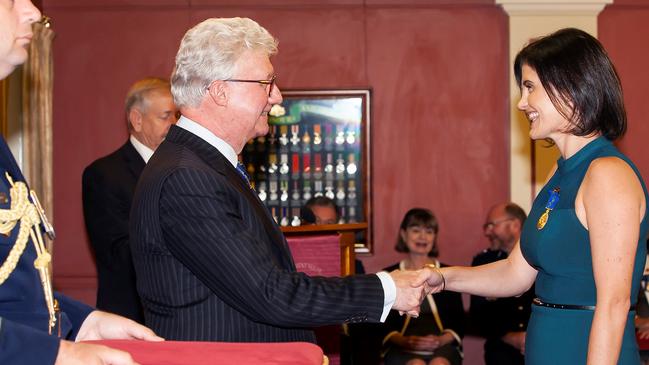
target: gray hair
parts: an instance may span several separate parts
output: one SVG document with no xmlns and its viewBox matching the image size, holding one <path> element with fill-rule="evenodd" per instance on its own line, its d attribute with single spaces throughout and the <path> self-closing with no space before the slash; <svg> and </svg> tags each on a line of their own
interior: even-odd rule
<svg viewBox="0 0 649 365">
<path fill-rule="evenodd" d="M 235 65 L 244 51 L 249 50 L 259 50 L 267 53 L 269 57 L 277 53 L 278 42 L 267 30 L 251 19 L 235 17 L 237 18 L 213 18 L 205 20 L 192 28 L 184 35 L 177 54 L 175 67 L 171 77 L 171 90 L 175 104 L 179 107 L 196 107 L 200 102 L 210 84 L 215 80 L 225 80 L 232 77 Z"/>
<path fill-rule="evenodd" d="M 127 93 L 125 100 L 125 113 L 128 131 L 130 132 L 134 129 L 131 124 L 129 115 L 133 108 L 137 108 L 143 112 L 147 111 L 149 104 L 147 98 L 152 91 L 161 90 L 170 91 L 170 82 L 164 79 L 156 77 L 148 77 L 137 81 L 131 86 Z"/>
</svg>

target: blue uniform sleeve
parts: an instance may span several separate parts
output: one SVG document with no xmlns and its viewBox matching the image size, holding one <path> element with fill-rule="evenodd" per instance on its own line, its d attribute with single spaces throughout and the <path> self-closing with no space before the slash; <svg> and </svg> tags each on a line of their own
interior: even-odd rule
<svg viewBox="0 0 649 365">
<path fill-rule="evenodd" d="M 67 339 L 74 341 L 83 322 L 86 318 L 95 309 L 81 302 L 75 300 L 55 291 L 55 297 L 58 301 L 60 310 L 66 314 L 72 325 L 72 329 Z"/>
<path fill-rule="evenodd" d="M 50 336 L 45 332 L 4 319 L 0 317 L 0 364 L 25 365 L 41 364 L 46 365 L 54 364 L 60 345 L 60 340 L 55 336 Z"/>
</svg>

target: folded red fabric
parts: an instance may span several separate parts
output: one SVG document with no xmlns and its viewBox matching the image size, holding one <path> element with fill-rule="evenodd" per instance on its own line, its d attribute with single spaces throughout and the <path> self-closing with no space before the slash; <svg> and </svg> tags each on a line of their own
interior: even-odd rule
<svg viewBox="0 0 649 365">
<path fill-rule="evenodd" d="M 649 339 L 644 339 L 640 338 L 638 334 L 636 333 L 638 344 L 640 350 L 649 350 Z"/>
<path fill-rule="evenodd" d="M 242 365 L 255 364 L 278 365 L 323 365 L 323 352 L 316 344 L 302 342 L 278 343 L 236 343 L 214 342 L 193 342 L 175 341 L 153 342 L 130 340 L 104 340 L 90 342 L 129 352 L 135 361 L 143 365 L 192 365 L 199 364 L 214 365 L 227 364 Z"/>
</svg>

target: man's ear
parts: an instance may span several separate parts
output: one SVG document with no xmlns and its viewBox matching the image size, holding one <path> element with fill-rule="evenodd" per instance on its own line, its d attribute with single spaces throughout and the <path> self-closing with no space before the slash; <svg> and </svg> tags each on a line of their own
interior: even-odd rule
<svg viewBox="0 0 649 365">
<path fill-rule="evenodd" d="M 215 80 L 207 90 L 210 98 L 218 105 L 221 106 L 227 106 L 229 95 L 229 89 L 226 82 L 221 80 Z"/>
<path fill-rule="evenodd" d="M 136 108 L 131 108 L 130 112 L 129 113 L 129 122 L 131 126 L 135 132 L 141 132 L 142 128 L 142 118 L 143 120 L 142 113 Z"/>
</svg>

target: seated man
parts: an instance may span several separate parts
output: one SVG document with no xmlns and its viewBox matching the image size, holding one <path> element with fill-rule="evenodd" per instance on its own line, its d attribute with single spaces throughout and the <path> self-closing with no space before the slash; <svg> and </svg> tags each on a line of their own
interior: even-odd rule
<svg viewBox="0 0 649 365">
<path fill-rule="evenodd" d="M 339 209 L 333 200 L 325 196 L 311 197 L 301 209 L 301 220 L 303 225 L 310 224 L 325 225 L 338 223 L 339 217 Z M 355 259 L 355 273 L 364 275 L 365 271 L 362 261 Z"/>
<path fill-rule="evenodd" d="M 381 327 L 376 324 L 366 323 L 360 324 L 343 325 L 343 336 L 341 339 L 341 362 L 353 364 L 377 364 L 380 360 L 379 352 L 380 344 L 380 339 L 375 335 Z M 336 224 L 339 219 L 339 210 L 335 202 L 330 198 L 323 196 L 319 196 L 310 198 L 301 209 L 301 219 L 303 225 L 314 224 L 322 225 L 329 224 Z M 361 260 L 355 258 L 355 274 L 364 274 L 365 270 Z"/>
<path fill-rule="evenodd" d="M 523 365 L 526 329 L 531 312 L 531 306 L 534 295 L 534 286 L 520 297 L 504 298 L 486 298 L 472 295 L 470 309 L 471 321 L 481 335 L 485 337 L 484 354 L 486 365 Z M 506 258 L 520 238 L 522 226 L 526 218 L 525 212 L 517 205 L 513 203 L 502 203 L 490 208 L 483 230 L 490 243 L 490 247 L 474 257 L 472 267 L 497 261 Z"/>
</svg>

